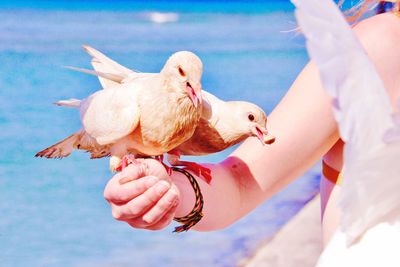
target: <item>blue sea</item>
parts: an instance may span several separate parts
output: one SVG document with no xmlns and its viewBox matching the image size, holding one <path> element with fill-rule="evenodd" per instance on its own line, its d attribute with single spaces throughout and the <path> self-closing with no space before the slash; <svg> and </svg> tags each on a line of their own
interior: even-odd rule
<svg viewBox="0 0 400 267">
<path fill-rule="evenodd" d="M 181 234 L 172 234 L 173 225 L 164 230 L 155 232 L 132 229 L 127 225 L 112 218 L 110 209 L 103 197 L 103 188 L 111 176 L 107 159 L 91 160 L 84 152 L 75 152 L 70 157 L 60 160 L 34 158 L 35 153 L 65 137 L 80 128 L 79 114 L 76 110 L 57 107 L 51 103 L 66 98 L 83 98 L 101 88 L 95 77 L 67 70 L 63 66 L 90 67 L 90 58 L 81 48 L 81 44 L 89 44 L 127 67 L 146 72 L 158 72 L 170 54 L 179 50 L 190 50 L 199 55 L 204 64 L 203 87 L 224 100 L 247 100 L 262 106 L 268 114 L 283 96 L 307 60 L 303 38 L 295 31 L 296 25 L 292 12 L 293 8 L 288 1 L 270 1 L 145 1 L 0 1 L 0 150 L 0 267 L 42 267 L 71 266 L 75 267 L 178 266 L 235 266 L 241 259 L 250 255 L 298 211 L 318 191 L 319 167 L 311 169 L 293 184 L 238 222 L 225 230 L 206 233 L 189 232 Z M 231 149 L 218 154 L 195 159 L 202 162 L 219 162 L 229 155 Z"/>
</svg>

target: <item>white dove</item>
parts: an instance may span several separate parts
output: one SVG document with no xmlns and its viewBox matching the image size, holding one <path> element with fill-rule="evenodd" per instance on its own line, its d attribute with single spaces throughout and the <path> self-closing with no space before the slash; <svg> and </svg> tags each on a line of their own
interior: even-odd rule
<svg viewBox="0 0 400 267">
<path fill-rule="evenodd" d="M 171 165 L 176 166 L 186 166 L 209 183 L 211 180 L 211 174 L 209 169 L 193 162 L 179 160 L 181 155 L 199 156 L 219 152 L 240 142 L 250 136 L 254 136 L 260 139 L 263 144 L 270 144 L 274 142 L 275 138 L 267 133 L 266 126 L 267 116 L 261 108 L 254 104 L 243 101 L 233 101 L 225 102 L 208 92 L 202 90 L 202 97 L 203 101 L 201 118 L 193 135 L 190 139 L 168 152 L 168 160 Z M 148 74 L 135 72 L 117 63 L 92 47 L 84 46 L 85 50 L 92 56 L 92 65 L 96 71 L 70 67 L 71 69 L 98 76 L 100 82 L 104 89 L 115 86 L 119 84 L 134 80 Z M 92 153 L 92 157 L 100 157 L 106 153 L 107 148 L 98 152 Z"/>
<path fill-rule="evenodd" d="M 307 48 L 312 59 L 318 66 L 323 86 L 334 99 L 334 113 L 339 126 L 340 134 L 345 143 L 344 158 L 343 181 L 339 205 L 342 212 L 341 227 L 335 234 L 323 253 L 317 266 L 321 267 L 336 266 L 400 266 L 400 163 L 400 114 L 392 115 L 393 111 L 383 83 L 363 48 L 335 4 L 330 0 L 292 0 L 297 7 L 296 14 L 300 27 L 307 40 Z"/>
<path fill-rule="evenodd" d="M 80 109 L 83 129 L 64 140 L 36 154 L 37 157 L 58 158 L 68 156 L 74 148 L 84 148 L 94 153 L 94 157 L 110 154 L 110 167 L 113 172 L 121 166 L 121 158 L 130 153 L 151 156 L 158 156 L 174 148 L 192 136 L 201 114 L 201 88 L 202 62 L 197 56 L 190 52 L 182 51 L 174 54 L 169 58 L 160 73 L 152 74 L 141 74 L 139 78 L 126 81 L 120 80 L 121 84 L 111 84 L 107 90 L 98 91 L 82 101 L 75 99 L 57 102 L 57 105 L 74 106 Z"/>
<path fill-rule="evenodd" d="M 179 159 L 181 155 L 198 156 L 219 152 L 239 143 L 243 141 L 248 137 L 253 136 L 258 138 L 262 144 L 272 144 L 275 140 L 274 136 L 269 135 L 266 127 L 267 117 L 264 111 L 255 104 L 243 101 L 231 101 L 225 102 L 210 93 L 202 90 L 203 104 L 202 116 L 192 137 L 168 153 L 168 161 L 175 166 L 186 166 L 198 175 L 203 177 L 206 182 L 210 183 L 212 177 L 209 169 L 193 162 L 183 161 Z"/>
</svg>

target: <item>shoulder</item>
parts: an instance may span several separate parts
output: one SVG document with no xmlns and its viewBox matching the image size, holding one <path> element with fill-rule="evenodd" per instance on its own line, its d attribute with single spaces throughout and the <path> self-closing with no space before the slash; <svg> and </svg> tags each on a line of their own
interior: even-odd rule
<svg viewBox="0 0 400 267">
<path fill-rule="evenodd" d="M 400 96 L 400 87 L 398 86 L 400 83 L 400 50 L 398 45 L 400 42 L 400 18 L 393 14 L 389 13 L 384 13 L 386 14 L 377 15 L 362 21 L 355 26 L 354 30 L 369 57 L 374 64 L 378 72 L 384 83 L 393 104 Z"/>
<path fill-rule="evenodd" d="M 391 55 L 393 56 L 397 54 L 400 58 L 400 50 L 398 49 L 398 45 L 400 42 L 400 18 L 390 13 L 385 13 L 368 18 L 358 23 L 354 28 L 354 30 L 359 39 L 364 46 L 367 52 L 373 53 L 377 53 L 381 55 Z"/>
</svg>

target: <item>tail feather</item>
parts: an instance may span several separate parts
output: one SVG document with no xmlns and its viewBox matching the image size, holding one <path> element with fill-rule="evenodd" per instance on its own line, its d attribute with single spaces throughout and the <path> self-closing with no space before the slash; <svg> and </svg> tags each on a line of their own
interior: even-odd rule
<svg viewBox="0 0 400 267">
<path fill-rule="evenodd" d="M 39 152 L 34 156 L 36 157 L 57 158 L 63 158 L 69 156 L 75 148 L 76 144 L 79 143 L 80 136 L 79 132 L 77 132 L 68 137 L 61 141 Z"/>
<path fill-rule="evenodd" d="M 65 100 L 61 100 L 54 103 L 55 105 L 62 106 L 77 108 L 79 109 L 81 104 L 81 100 L 75 99 L 71 98 L 73 99 Z"/>
</svg>

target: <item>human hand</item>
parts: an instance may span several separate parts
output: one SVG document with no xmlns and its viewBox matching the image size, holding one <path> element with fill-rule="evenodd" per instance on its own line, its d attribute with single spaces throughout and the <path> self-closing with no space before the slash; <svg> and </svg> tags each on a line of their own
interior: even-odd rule
<svg viewBox="0 0 400 267">
<path fill-rule="evenodd" d="M 179 190 L 169 177 L 163 165 L 155 159 L 137 159 L 135 163 L 130 165 L 123 169 L 121 173 L 116 174 L 108 183 L 105 188 L 104 196 L 111 206 L 113 217 L 118 220 L 127 222 L 131 227 L 152 230 L 158 230 L 167 226 L 172 220 L 179 202 Z"/>
</svg>

